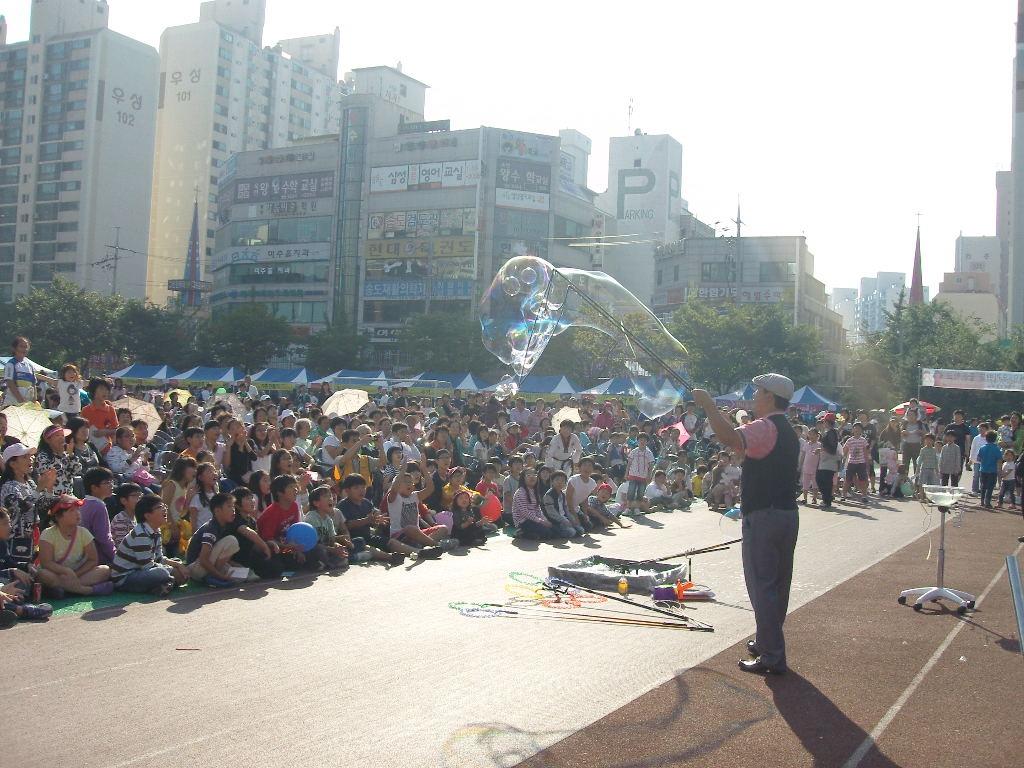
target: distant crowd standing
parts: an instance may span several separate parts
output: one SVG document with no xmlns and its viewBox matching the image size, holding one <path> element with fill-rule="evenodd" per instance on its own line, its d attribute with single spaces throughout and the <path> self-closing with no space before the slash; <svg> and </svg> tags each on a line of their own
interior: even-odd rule
<svg viewBox="0 0 1024 768">
<path fill-rule="evenodd" d="M 381 389 L 356 413 L 328 417 L 321 409 L 334 390 L 330 383 L 280 392 L 263 391 L 248 378 L 219 392 L 206 385 L 188 392 L 125 387 L 120 381 L 96 377 L 84 381 L 72 363 L 50 378 L 27 358 L 29 341 L 17 336 L 3 377 L 5 407 L 40 401 L 52 418 L 36 444 L 25 445 L 8 433 L 7 416 L 0 411 L 0 626 L 49 616 L 53 608 L 42 600 L 119 591 L 165 595 L 191 581 L 215 588 L 299 571 L 318 572 L 370 561 L 396 565 L 407 559 L 435 560 L 454 548 L 480 546 L 501 527 L 514 536 L 541 540 L 585 537 L 611 526 L 630 527 L 628 517 L 653 511 L 687 509 L 694 499 L 705 499 L 712 509 L 727 510 L 739 501 L 742 453 L 720 449 L 703 414 L 691 402 L 658 419 L 646 419 L 621 399 L 495 397 L 486 391 L 413 397 L 406 388 Z M 1015 505 L 1023 431 L 1018 413 L 989 425 L 965 421 L 960 411 L 945 425 L 912 401 L 903 418 L 872 420 L 869 415 L 788 413 L 801 435 L 799 493 L 826 507 L 870 492 L 898 497 L 915 494 L 915 483 L 958 483 L 965 461 L 977 466 L 974 479 L 983 504 L 991 504 L 996 482 L 1002 483 L 997 503 Z M 128 395 L 154 404 L 158 426 L 113 403 Z M 316 546 L 301 549 L 288 537 L 290 526 L 301 521 L 316 529 Z M 579 410 L 579 420 L 551 421 L 565 406 Z M 741 424 L 750 417 L 735 411 L 729 416 Z"/>
</svg>

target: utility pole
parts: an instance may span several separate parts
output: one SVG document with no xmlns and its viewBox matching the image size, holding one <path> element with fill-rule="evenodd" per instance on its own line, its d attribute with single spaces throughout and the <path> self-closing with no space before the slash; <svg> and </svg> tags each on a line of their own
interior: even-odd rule
<svg viewBox="0 0 1024 768">
<path fill-rule="evenodd" d="M 737 215 L 733 222 L 736 226 L 735 247 L 735 252 L 734 256 L 735 262 L 736 284 L 736 295 L 734 298 L 734 304 L 738 304 L 742 281 L 741 231 L 742 223 L 740 212 L 740 203 L 738 197 L 737 206 Z"/>
<path fill-rule="evenodd" d="M 117 271 L 117 267 L 119 259 L 120 249 L 119 242 L 120 226 L 114 227 L 115 233 L 115 244 L 113 245 L 114 257 L 112 272 L 111 295 L 116 295 Z"/>
<path fill-rule="evenodd" d="M 128 255 L 147 256 L 145 253 L 121 247 L 119 242 L 120 227 L 115 225 L 115 243 L 106 245 L 112 252 L 102 259 L 97 261 L 91 262 L 90 266 L 96 266 L 106 269 L 112 269 L 111 296 L 115 295 L 117 291 L 117 270 L 119 261 Z M 121 255 L 124 252 L 125 256 Z"/>
</svg>

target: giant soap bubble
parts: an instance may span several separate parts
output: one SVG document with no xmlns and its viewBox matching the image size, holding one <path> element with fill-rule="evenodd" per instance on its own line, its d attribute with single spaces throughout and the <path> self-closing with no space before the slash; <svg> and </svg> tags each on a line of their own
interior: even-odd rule
<svg viewBox="0 0 1024 768">
<path fill-rule="evenodd" d="M 553 337 L 573 327 L 596 329 L 608 337 L 607 351 L 601 356 L 617 368 L 615 375 L 629 376 L 638 409 L 650 418 L 666 414 L 685 399 L 678 377 L 669 374 L 681 370 L 685 363 L 686 350 L 643 303 L 613 278 L 604 273 L 567 268 L 556 268 L 544 259 L 528 255 L 513 257 L 499 270 L 481 303 L 480 312 L 483 344 L 493 354 L 512 368 L 515 376 L 505 376 L 495 390 L 499 396 L 514 394 L 518 388 L 518 379 L 530 373 Z"/>
</svg>

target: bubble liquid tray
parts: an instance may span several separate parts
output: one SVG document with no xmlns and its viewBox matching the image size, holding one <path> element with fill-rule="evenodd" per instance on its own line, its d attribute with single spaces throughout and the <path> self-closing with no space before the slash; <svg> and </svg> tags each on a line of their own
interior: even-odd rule
<svg viewBox="0 0 1024 768">
<path fill-rule="evenodd" d="M 600 590 L 615 591 L 620 579 L 625 577 L 631 592 L 649 594 L 653 586 L 674 584 L 678 581 L 687 581 L 687 566 L 652 562 L 645 562 L 594 556 L 564 564 L 548 567 L 548 575 L 584 587 Z"/>
</svg>

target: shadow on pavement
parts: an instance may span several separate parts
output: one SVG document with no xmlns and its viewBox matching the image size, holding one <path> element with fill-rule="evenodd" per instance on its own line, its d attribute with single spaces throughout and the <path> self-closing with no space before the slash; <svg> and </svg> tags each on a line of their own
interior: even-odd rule
<svg viewBox="0 0 1024 768">
<path fill-rule="evenodd" d="M 852 721 L 831 699 L 805 678 L 791 670 L 787 675 L 766 677 L 765 683 L 770 690 L 777 710 L 804 748 L 814 759 L 813 765 L 823 768 L 842 765 L 849 756 L 856 751 L 868 736 L 864 729 Z M 875 745 L 868 753 L 873 768 L 899 768 L 899 766 L 880 753 Z M 765 764 L 772 765 L 770 755 L 766 755 Z"/>
</svg>

